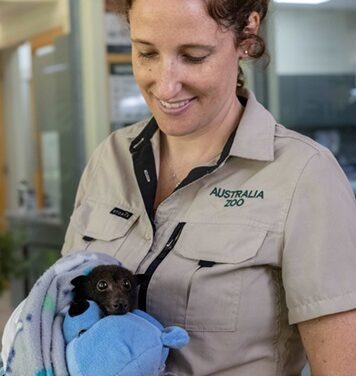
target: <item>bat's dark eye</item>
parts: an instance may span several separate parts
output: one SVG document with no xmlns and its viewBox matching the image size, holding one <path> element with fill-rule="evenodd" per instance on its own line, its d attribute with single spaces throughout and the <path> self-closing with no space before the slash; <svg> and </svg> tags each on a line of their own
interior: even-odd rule
<svg viewBox="0 0 356 376">
<path fill-rule="evenodd" d="M 122 282 L 122 285 L 125 289 L 130 290 L 131 288 L 131 283 L 128 279 L 124 279 Z"/>
<path fill-rule="evenodd" d="M 106 290 L 108 287 L 108 283 L 104 280 L 100 280 L 99 282 L 98 280 L 97 286 L 96 284 L 97 290 L 102 291 Z"/>
</svg>

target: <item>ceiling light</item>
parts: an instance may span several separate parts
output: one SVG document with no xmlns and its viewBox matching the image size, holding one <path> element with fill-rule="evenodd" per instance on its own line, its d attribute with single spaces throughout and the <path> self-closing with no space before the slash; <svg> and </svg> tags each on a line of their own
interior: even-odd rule
<svg viewBox="0 0 356 376">
<path fill-rule="evenodd" d="M 293 4 L 300 4 L 311 5 L 315 5 L 323 3 L 330 1 L 331 0 L 274 0 L 275 3 Z"/>
</svg>

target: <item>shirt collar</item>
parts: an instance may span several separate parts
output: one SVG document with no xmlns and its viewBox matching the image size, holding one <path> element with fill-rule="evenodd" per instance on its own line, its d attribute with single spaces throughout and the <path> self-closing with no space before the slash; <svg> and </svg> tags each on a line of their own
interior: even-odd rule
<svg viewBox="0 0 356 376">
<path fill-rule="evenodd" d="M 276 121 L 267 109 L 257 101 L 255 96 L 250 90 L 245 90 L 244 94 L 247 98 L 247 102 L 242 116 L 232 143 L 229 155 L 248 159 L 264 161 L 274 161 L 274 141 Z M 159 140 L 158 136 L 156 132 L 158 128 L 157 124 L 153 116 L 140 133 L 131 143 L 131 153 L 141 148 L 145 143 Z M 154 142 L 156 150 L 158 142 Z"/>
<path fill-rule="evenodd" d="M 276 122 L 272 115 L 257 101 L 253 93 L 249 90 L 245 90 L 247 101 L 244 111 L 237 129 L 235 137 L 230 150 L 230 155 L 247 159 L 266 161 L 274 161 L 274 144 L 275 128 Z"/>
<path fill-rule="evenodd" d="M 156 132 L 158 128 L 157 124 L 154 118 L 152 117 L 147 121 L 142 121 L 141 120 L 140 125 L 145 127 L 140 131 L 140 133 L 139 134 L 134 136 L 133 138 L 129 131 L 128 135 L 128 139 L 129 138 L 131 142 L 130 147 L 130 153 L 134 153 L 141 149 L 144 145 L 146 145 L 151 142 L 151 138 L 153 137 Z"/>
</svg>

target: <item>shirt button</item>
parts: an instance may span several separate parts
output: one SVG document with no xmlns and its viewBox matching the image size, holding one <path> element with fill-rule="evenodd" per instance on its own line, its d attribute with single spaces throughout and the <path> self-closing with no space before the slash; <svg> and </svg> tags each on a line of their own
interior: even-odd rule
<svg viewBox="0 0 356 376">
<path fill-rule="evenodd" d="M 149 241 L 153 240 L 152 239 L 151 234 L 147 233 L 145 235 L 145 239 Z"/>
</svg>

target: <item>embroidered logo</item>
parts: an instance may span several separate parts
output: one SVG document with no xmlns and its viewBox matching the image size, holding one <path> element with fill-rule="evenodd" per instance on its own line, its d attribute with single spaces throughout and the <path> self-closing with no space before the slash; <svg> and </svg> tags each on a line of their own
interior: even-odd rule
<svg viewBox="0 0 356 376">
<path fill-rule="evenodd" d="M 217 198 L 224 199 L 225 203 L 224 207 L 233 207 L 237 206 L 239 207 L 244 205 L 247 199 L 264 199 L 264 190 L 229 190 L 217 187 L 214 187 L 209 196 L 213 196 Z"/>
<path fill-rule="evenodd" d="M 119 208 L 115 207 L 110 211 L 110 214 L 112 214 L 125 219 L 127 220 L 134 214 L 132 213 Z"/>
</svg>

